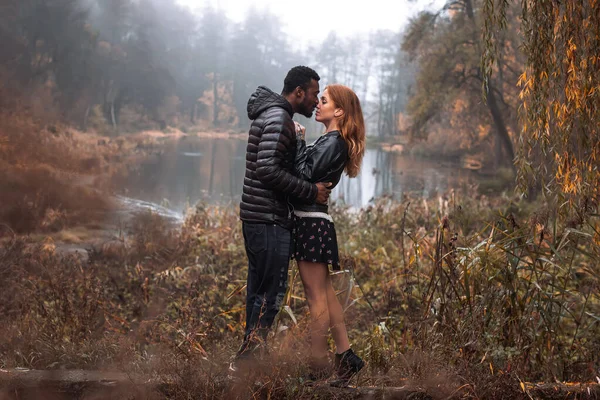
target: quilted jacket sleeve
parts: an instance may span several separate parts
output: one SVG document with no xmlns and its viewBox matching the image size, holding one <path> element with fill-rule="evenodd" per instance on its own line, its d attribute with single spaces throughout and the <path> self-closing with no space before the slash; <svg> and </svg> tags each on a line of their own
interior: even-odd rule
<svg viewBox="0 0 600 400">
<path fill-rule="evenodd" d="M 293 150 L 293 124 L 289 123 L 283 118 L 267 118 L 258 147 L 257 164 L 256 174 L 258 178 L 264 185 L 306 202 L 314 202 L 317 195 L 317 186 L 303 179 L 298 178 L 288 171 L 282 166 L 285 154 Z"/>
</svg>

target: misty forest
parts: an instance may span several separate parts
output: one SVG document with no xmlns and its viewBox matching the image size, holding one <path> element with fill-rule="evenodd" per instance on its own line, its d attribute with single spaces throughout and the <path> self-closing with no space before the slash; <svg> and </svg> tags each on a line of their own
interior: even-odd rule
<svg viewBox="0 0 600 400">
<path fill-rule="evenodd" d="M 282 16 L 252 7 L 241 21 L 232 20 L 222 8 L 203 5 L 194 10 L 173 0 L 1 0 L 0 11 L 0 399 L 91 398 L 261 398 L 593 399 L 600 395 L 600 0 L 448 0 L 438 8 L 431 4 L 394 29 L 344 36 L 324 28 L 321 40 L 301 45 L 285 32 Z M 311 315 L 296 261 L 290 261 L 287 291 L 270 333 L 268 359 L 242 377 L 232 379 L 230 364 L 244 336 L 248 262 L 239 214 L 249 133 L 248 99 L 260 85 L 280 94 L 287 71 L 302 64 L 318 71 L 321 90 L 336 82 L 350 87 L 361 101 L 366 127 L 366 149 L 358 177 L 343 176 L 330 195 L 329 212 L 335 223 L 342 270 L 331 275 L 354 351 L 367 362 L 349 388 L 308 384 Z M 323 124 L 296 113 L 311 143 L 324 133 Z"/>
</svg>

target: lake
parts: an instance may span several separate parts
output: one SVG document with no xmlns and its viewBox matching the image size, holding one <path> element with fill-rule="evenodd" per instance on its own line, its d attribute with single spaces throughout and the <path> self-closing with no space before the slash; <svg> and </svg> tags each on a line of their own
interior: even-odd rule
<svg viewBox="0 0 600 400">
<path fill-rule="evenodd" d="M 130 178 L 128 184 L 127 196 L 159 204 L 179 212 L 200 201 L 211 203 L 236 204 L 240 199 L 245 171 L 246 140 L 237 139 L 203 138 L 189 136 L 177 140 L 167 145 L 162 153 L 147 160 Z M 452 188 L 457 188 L 477 182 L 480 178 L 477 172 L 461 167 L 459 163 L 413 157 L 394 152 L 386 152 L 379 148 L 370 148 L 366 150 L 361 173 L 355 178 L 349 178 L 344 175 L 336 188 L 332 191 L 331 200 L 344 203 L 357 208 L 368 206 L 376 198 L 387 195 L 399 200 L 408 194 L 428 198 L 435 197 L 446 192 Z"/>
</svg>

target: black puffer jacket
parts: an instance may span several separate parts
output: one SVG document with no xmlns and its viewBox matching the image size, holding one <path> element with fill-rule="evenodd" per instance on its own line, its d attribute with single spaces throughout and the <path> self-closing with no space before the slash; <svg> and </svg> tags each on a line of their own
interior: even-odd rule
<svg viewBox="0 0 600 400">
<path fill-rule="evenodd" d="M 246 170 L 240 207 L 240 219 L 246 222 L 263 223 L 275 223 L 291 230 L 292 225 L 290 197 L 308 202 L 314 202 L 317 195 L 317 185 L 298 178 L 294 174 L 294 160 L 296 156 L 296 146 L 295 129 L 292 117 L 294 113 L 291 104 L 282 96 L 261 85 L 250 98 L 247 107 L 248 116 L 252 121 L 249 133 L 246 157 Z"/>
<path fill-rule="evenodd" d="M 329 182 L 333 185 L 329 187 L 332 189 L 338 184 L 340 180 L 348 159 L 348 147 L 346 142 L 341 135 L 339 131 L 332 131 L 323 135 L 312 144 L 308 146 L 304 140 L 297 140 L 297 154 L 295 164 L 296 175 L 301 178 L 313 183 L 320 182 Z M 311 202 L 305 202 L 300 199 L 295 199 L 292 204 L 296 210 L 312 212 L 328 212 L 328 206 Z"/>
</svg>

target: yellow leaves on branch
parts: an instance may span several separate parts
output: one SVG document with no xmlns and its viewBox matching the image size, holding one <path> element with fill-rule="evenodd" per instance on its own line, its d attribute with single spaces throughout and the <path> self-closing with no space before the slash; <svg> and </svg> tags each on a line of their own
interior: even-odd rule
<svg viewBox="0 0 600 400">
<path fill-rule="evenodd" d="M 600 25 L 600 16 L 596 11 L 600 0 L 584 0 L 576 2 L 538 2 L 524 14 L 524 47 L 528 59 L 526 67 L 519 79 L 522 125 L 520 142 L 524 146 L 517 161 L 521 169 L 520 176 L 521 182 L 529 182 L 529 178 L 553 183 L 544 187 L 553 192 L 577 196 L 597 195 L 600 178 L 598 162 L 600 158 L 600 127 L 597 122 L 600 118 L 600 91 L 600 53 L 597 30 Z"/>
</svg>

